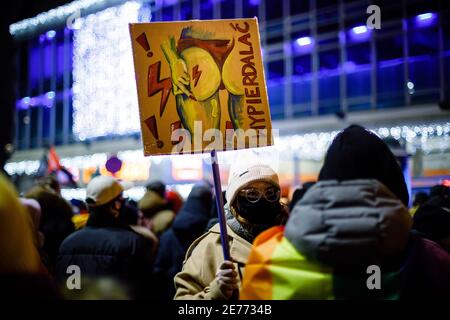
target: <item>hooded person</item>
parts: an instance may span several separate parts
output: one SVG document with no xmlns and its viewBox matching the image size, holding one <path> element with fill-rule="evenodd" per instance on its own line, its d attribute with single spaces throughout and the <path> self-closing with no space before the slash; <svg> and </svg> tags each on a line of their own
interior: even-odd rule
<svg viewBox="0 0 450 320">
<path fill-rule="evenodd" d="M 88 280 L 98 278 L 107 277 L 126 285 L 129 289 L 130 298 L 145 298 L 150 297 L 152 262 L 152 241 L 135 232 L 120 220 L 120 215 L 124 200 L 122 196 L 123 191 L 130 186 L 111 177 L 105 176 L 97 176 L 90 181 L 86 190 L 86 202 L 89 207 L 90 214 L 86 227 L 74 233 L 64 240 L 60 247 L 56 268 L 57 274 L 62 283 L 66 282 L 68 267 L 74 265 L 79 266 L 82 277 L 82 284 L 84 276 Z"/>
<path fill-rule="evenodd" d="M 274 170 L 265 164 L 247 165 L 232 167 L 226 192 L 227 203 L 225 209 L 231 261 L 224 261 L 220 235 L 220 227 L 218 223 L 206 233 L 193 242 L 187 251 L 182 271 L 176 275 L 174 280 L 176 289 L 175 299 L 198 299 L 229 300 L 237 297 L 236 294 L 241 284 L 242 272 L 252 247 L 252 243 L 256 236 L 272 226 L 281 224 L 286 218 L 287 212 L 280 202 L 280 188 L 278 176 Z"/>
<path fill-rule="evenodd" d="M 318 182 L 308 190 L 302 199 L 295 205 L 285 228 L 272 228 L 256 239 L 244 273 L 244 282 L 241 294 L 242 299 L 373 299 L 442 298 L 449 295 L 450 281 L 450 257 L 433 242 L 421 239 L 410 234 L 412 221 L 407 208 L 409 200 L 406 185 L 400 168 L 393 154 L 380 138 L 359 126 L 353 125 L 338 134 L 328 149 Z"/>
<path fill-rule="evenodd" d="M 202 235 L 209 220 L 212 203 L 212 193 L 211 186 L 205 183 L 198 183 L 192 189 L 186 201 L 177 215 L 171 227 L 163 233 L 160 239 L 160 245 L 155 264 L 154 273 L 154 279 L 160 283 L 158 286 L 160 289 L 159 295 L 161 299 L 173 299 L 175 292 L 173 280 L 176 274 L 181 271 L 185 255 L 189 247 L 194 240 Z"/>
</svg>

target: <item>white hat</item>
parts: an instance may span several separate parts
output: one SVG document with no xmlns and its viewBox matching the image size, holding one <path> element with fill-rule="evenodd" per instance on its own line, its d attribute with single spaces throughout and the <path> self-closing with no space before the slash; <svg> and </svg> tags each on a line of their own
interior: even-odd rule
<svg viewBox="0 0 450 320">
<path fill-rule="evenodd" d="M 117 197 L 125 190 L 129 189 L 132 184 L 121 181 L 109 176 L 97 176 L 90 181 L 87 187 L 86 192 L 86 202 L 92 207 L 96 206 L 100 206 L 105 204 L 111 201 Z"/>
<path fill-rule="evenodd" d="M 270 166 L 262 164 L 259 164 L 245 168 L 238 169 L 230 173 L 228 187 L 226 191 L 226 196 L 227 202 L 230 206 L 232 204 L 238 192 L 246 187 L 252 183 L 260 181 L 267 182 L 279 188 L 279 181 L 277 173 L 273 170 Z"/>
</svg>

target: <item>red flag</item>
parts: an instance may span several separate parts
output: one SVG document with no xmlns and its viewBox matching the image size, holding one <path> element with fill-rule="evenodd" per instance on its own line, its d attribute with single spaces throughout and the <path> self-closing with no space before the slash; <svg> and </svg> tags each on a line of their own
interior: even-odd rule
<svg viewBox="0 0 450 320">
<path fill-rule="evenodd" d="M 62 166 L 61 166 L 59 157 L 56 152 L 55 148 L 53 146 L 49 149 L 48 160 L 48 164 L 47 173 L 49 173 L 56 172 L 60 170 Z"/>
</svg>

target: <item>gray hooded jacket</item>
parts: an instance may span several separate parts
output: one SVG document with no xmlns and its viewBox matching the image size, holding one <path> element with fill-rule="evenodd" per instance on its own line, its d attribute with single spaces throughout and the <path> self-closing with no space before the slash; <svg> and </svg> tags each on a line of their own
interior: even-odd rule
<svg viewBox="0 0 450 320">
<path fill-rule="evenodd" d="M 367 263 L 381 263 L 387 258 L 398 256 L 404 251 L 407 241 L 412 222 L 407 209 L 400 200 L 381 183 L 376 180 L 352 180 L 340 182 L 333 180 L 319 182 L 310 189 L 299 203 L 295 206 L 287 223 L 285 233 L 286 238 L 309 260 L 332 266 L 359 265 Z"/>
</svg>

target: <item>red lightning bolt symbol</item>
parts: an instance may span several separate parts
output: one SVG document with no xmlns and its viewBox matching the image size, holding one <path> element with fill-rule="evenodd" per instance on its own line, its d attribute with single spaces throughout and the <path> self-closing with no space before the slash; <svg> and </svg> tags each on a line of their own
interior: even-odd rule
<svg viewBox="0 0 450 320">
<path fill-rule="evenodd" d="M 192 74 L 192 78 L 195 80 L 194 85 L 194 87 L 196 87 L 200 77 L 202 73 L 203 72 L 198 70 L 199 66 L 197 65 L 196 64 L 193 68 Z"/>
<path fill-rule="evenodd" d="M 160 117 L 162 115 L 167 103 L 172 85 L 172 82 L 170 78 L 167 78 L 160 80 L 161 61 L 159 61 L 149 66 L 148 73 L 148 96 L 150 97 L 156 94 L 162 90 L 162 93 L 160 103 Z"/>
</svg>

